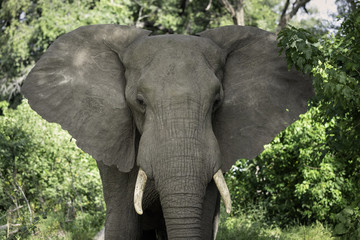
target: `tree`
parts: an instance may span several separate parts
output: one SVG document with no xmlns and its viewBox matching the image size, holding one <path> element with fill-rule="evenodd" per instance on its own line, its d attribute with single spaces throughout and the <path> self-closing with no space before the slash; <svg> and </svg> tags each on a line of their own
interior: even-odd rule
<svg viewBox="0 0 360 240">
<path fill-rule="evenodd" d="M 235 25 L 245 26 L 244 8 L 244 5 L 243 0 L 239 0 L 233 1 L 232 5 L 228 0 L 221 0 L 223 4 L 226 9 L 230 14 L 232 18 Z"/>
<path fill-rule="evenodd" d="M 23 238 L 33 232 L 41 236 L 44 230 L 39 227 L 45 223 L 47 218 L 55 218 L 57 222 L 62 222 L 64 230 L 69 231 L 73 227 L 81 225 L 85 218 L 92 227 L 88 234 L 94 234 L 96 229 L 100 228 L 105 216 L 104 207 L 99 174 L 95 160 L 75 146 L 75 142 L 71 140 L 71 136 L 57 125 L 46 122 L 30 108 L 25 100 L 16 110 L 8 109 L 8 105 L 4 100 L 0 105 L 3 114 L 0 118 L 0 190 L 0 225 L 8 225 L 12 233 Z M 87 227 L 82 225 L 78 232 L 86 231 Z M 4 232 L 0 229 L 0 239 Z"/>
<path fill-rule="evenodd" d="M 0 100 L 6 100 L 16 104 L 20 103 L 21 95 L 19 96 L 20 86 L 24 78 L 37 60 L 52 42 L 60 35 L 75 29 L 83 25 L 106 23 L 113 23 L 129 25 L 134 25 L 134 21 L 131 10 L 134 4 L 121 0 L 116 4 L 109 0 L 107 0 L 97 2 L 84 0 L 74 1 L 67 0 L 67 1 L 58 0 L 50 1 L 35 1 L 21 0 L 17 1 L 7 0 L 1 1 L 0 24 L 0 66 L 2 71 L 0 73 Z"/>
<path fill-rule="evenodd" d="M 120 0 L 116 1 L 112 0 L 93 1 L 85 0 L 74 1 L 68 0 L 64 1 L 60 0 L 49 1 L 21 0 L 17 1 L 3 0 L 1 4 L 0 21 L 0 65 L 2 70 L 0 74 L 0 99 L 9 101 L 11 106 L 15 106 L 20 103 L 21 97 L 19 93 L 22 81 L 34 64 L 51 43 L 59 36 L 76 28 L 83 25 L 107 23 L 111 23 L 138 26 L 152 31 L 156 34 L 172 33 L 185 34 L 195 34 L 210 28 L 233 24 L 256 26 L 269 31 L 275 31 L 277 18 L 279 13 L 277 9 L 281 0 L 250 0 L 246 1 L 240 0 L 195 1 L 177 0 L 150 0 L 138 0 L 134 1 Z"/>
<path fill-rule="evenodd" d="M 357 1 L 353 0 L 336 0 L 337 7 L 339 15 L 344 17 L 350 14 L 356 10 L 357 6 Z"/>
<path fill-rule="evenodd" d="M 96 24 L 117 24 L 137 26 L 152 30 L 154 34 L 167 33 L 179 33 L 192 34 L 203 31 L 207 28 L 211 28 L 226 24 L 232 24 L 220 3 L 216 1 L 207 9 L 207 2 L 202 1 L 154 0 L 149 1 L 141 0 L 134 1 L 120 0 L 116 1 L 112 0 L 93 1 L 85 0 L 73 1 L 69 0 L 39 1 L 18 0 L 20 1 L 4 0 L 1 2 L 0 23 L 0 64 L 1 68 L 0 77 L 0 100 L 8 100 L 13 107 L 20 103 L 21 97 L 19 93 L 21 83 L 33 65 L 52 42 L 61 35 L 83 25 Z"/>
<path fill-rule="evenodd" d="M 278 14 L 277 9 L 281 1 L 282 0 L 262 0 L 258 1 L 250 0 L 245 1 L 243 0 L 220 0 L 223 6 L 232 19 L 234 25 L 243 25 L 254 26 L 259 27 L 265 30 L 271 31 L 275 31 L 277 18 Z"/>
<path fill-rule="evenodd" d="M 322 154 L 330 154 L 334 160 L 334 167 L 340 168 L 336 178 L 345 180 L 343 185 L 348 188 L 341 191 L 344 198 L 343 210 L 337 213 L 334 220 L 335 226 L 334 233 L 346 239 L 356 239 L 360 237 L 360 216 L 359 205 L 360 201 L 359 192 L 360 151 L 360 94 L 358 90 L 360 85 L 360 43 L 354 39 L 360 39 L 360 4 L 356 2 L 355 7 L 351 5 L 343 16 L 343 21 L 338 31 L 332 38 L 325 37 L 317 39 L 303 29 L 289 28 L 280 33 L 280 45 L 285 49 L 289 63 L 298 69 L 313 76 L 315 90 L 318 97 L 317 102 L 320 112 L 317 121 L 327 124 L 333 122 L 326 130 L 325 150 Z"/>
<path fill-rule="evenodd" d="M 333 224 L 335 234 L 346 239 L 358 239 L 360 235 L 359 187 L 360 179 L 360 109 L 360 95 L 359 91 L 360 81 L 360 48 L 359 41 L 354 40 L 360 38 L 360 9 L 358 3 L 355 10 L 344 15 L 342 23 L 337 33 L 330 38 L 326 35 L 319 37 L 306 30 L 293 27 L 284 28 L 278 35 L 279 39 L 279 45 L 285 53 L 290 68 L 295 67 L 300 71 L 312 75 L 316 96 L 311 103 L 312 108 L 296 122 L 276 137 L 260 156 L 252 160 L 241 160 L 228 177 L 235 201 L 240 209 L 250 202 L 261 202 L 267 209 L 267 217 L 285 225 L 294 220 L 306 223 L 321 221 Z"/>
<path fill-rule="evenodd" d="M 290 0 L 286 0 L 283 10 L 282 10 L 278 26 L 278 31 L 282 29 L 286 26 L 290 19 L 294 17 L 300 8 L 302 8 L 304 9 L 307 14 L 308 12 L 306 8 L 306 4 L 311 1 L 309 0 L 295 0 L 295 1 L 292 5 L 292 7 L 290 11 L 288 11 L 290 3 Z"/>
<path fill-rule="evenodd" d="M 329 153 L 326 144 L 326 132 L 334 123 L 323 124 L 315 119 L 320 112 L 318 108 L 313 107 L 310 111 L 301 116 L 299 120 L 282 132 L 267 146 L 262 154 L 253 160 L 243 160 L 239 161 L 228 177 L 230 187 L 235 194 L 232 194 L 235 211 L 241 212 L 246 205 L 260 202 L 267 211 L 266 215 L 269 220 L 276 221 L 279 225 L 284 226 L 295 220 L 305 224 L 309 224 L 316 221 L 323 221 L 334 222 L 336 213 L 346 206 L 346 194 L 350 190 L 343 175 L 343 168 L 337 164 L 336 159 Z"/>
<path fill-rule="evenodd" d="M 220 2 L 216 1 L 212 2 L 201 1 L 171 0 L 166 1 L 156 0 L 147 1 L 143 0 L 138 0 L 134 12 L 137 12 L 143 16 L 139 24 L 145 28 L 154 32 L 154 34 L 174 33 L 183 34 L 194 34 L 205 30 L 208 28 L 213 28 L 225 24 L 232 24 L 231 19 L 227 15 L 225 10 Z"/>
</svg>

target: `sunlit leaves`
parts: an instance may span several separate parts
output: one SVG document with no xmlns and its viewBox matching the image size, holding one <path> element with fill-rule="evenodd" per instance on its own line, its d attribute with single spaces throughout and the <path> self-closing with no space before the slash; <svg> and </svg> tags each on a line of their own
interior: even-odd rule
<svg viewBox="0 0 360 240">
<path fill-rule="evenodd" d="M 316 96 L 312 102 L 312 109 L 296 122 L 276 137 L 270 145 L 266 146 L 264 152 L 258 157 L 252 160 L 240 160 L 228 178 L 234 202 L 239 203 L 235 208 L 241 209 L 249 202 L 261 202 L 266 208 L 269 219 L 285 225 L 294 220 L 304 223 L 310 223 L 318 220 L 336 225 L 335 230 L 339 236 L 355 237 L 360 228 L 356 207 L 360 202 L 360 187 L 360 113 L 360 44 L 358 40 L 360 36 L 360 10 L 357 9 L 346 17 L 337 33 L 319 38 L 307 31 L 290 26 L 279 33 L 279 46 L 287 59 L 289 68 L 293 67 L 302 72 L 312 76 Z M 352 209 L 353 213 L 349 215 L 349 222 L 342 221 L 339 217 L 348 206 Z"/>
<path fill-rule="evenodd" d="M 18 106 L 17 110 L 9 109 L 7 102 L 0 102 L 0 108 L 4 114 L 0 116 L 0 190 L 0 211 L 1 221 L 8 219 L 15 223 L 23 224 L 24 231 L 30 227 L 35 227 L 49 214 L 53 212 L 59 212 L 65 215 L 71 210 L 74 215 L 68 216 L 68 220 L 76 222 L 76 216 L 81 217 L 88 214 L 98 217 L 96 226 L 100 227 L 104 218 L 104 207 L 100 179 L 95 160 L 76 147 L 74 140 L 70 141 L 71 137 L 67 132 L 63 131 L 59 125 L 48 123 L 30 109 L 29 105 L 25 102 Z M 21 193 L 20 188 L 24 193 L 36 218 L 40 217 L 39 223 L 31 225 L 27 217 L 29 213 L 27 209 L 24 197 Z M 17 205 L 25 205 L 20 211 L 21 215 L 14 214 L 11 210 L 16 209 Z M 16 182 L 20 187 L 16 186 Z"/>
<path fill-rule="evenodd" d="M 93 2 L 85 0 L 73 1 L 54 0 L 50 1 L 6 0 L 2 2 L 0 14 L 1 33 L 0 36 L 0 65 L 1 69 L 0 74 L 0 99 L 6 99 L 19 93 L 19 86 L 22 82 L 22 78 L 27 74 L 31 67 L 54 40 L 61 35 L 84 25 L 95 24 L 108 24 L 113 23 L 127 25 L 134 25 L 134 22 L 131 9 L 137 3 L 126 0 L 113 1 L 107 0 Z"/>
<path fill-rule="evenodd" d="M 307 74 L 311 72 L 313 66 L 316 66 L 321 59 L 322 56 L 320 51 L 318 48 L 319 44 L 315 38 L 313 37 L 311 33 L 304 29 L 297 29 L 294 27 L 290 26 L 278 34 L 279 43 L 278 46 L 281 47 L 281 53 L 285 50 L 285 55 L 288 61 L 288 67 L 291 68 L 294 66 L 298 70 L 304 71 Z"/>
<path fill-rule="evenodd" d="M 319 114 L 318 108 L 312 108 L 309 112 L 301 116 L 300 120 L 291 125 L 274 139 L 270 145 L 265 146 L 264 152 L 258 157 L 252 160 L 243 160 L 239 161 L 228 178 L 231 188 L 235 190 L 231 195 L 239 205 L 235 206 L 239 210 L 250 201 L 263 201 L 268 211 L 268 218 L 275 219 L 280 224 L 286 224 L 293 219 L 297 219 L 305 223 L 310 222 L 315 219 L 320 220 L 324 220 L 330 217 L 334 218 L 333 214 L 334 210 L 339 209 L 343 206 L 344 196 L 343 191 L 348 190 L 343 183 L 344 179 L 338 176 L 342 173 L 342 169 L 337 167 L 335 160 L 331 154 L 327 153 L 326 138 L 326 129 L 332 126 L 335 121 L 325 124 L 325 125 L 312 119 Z"/>
</svg>

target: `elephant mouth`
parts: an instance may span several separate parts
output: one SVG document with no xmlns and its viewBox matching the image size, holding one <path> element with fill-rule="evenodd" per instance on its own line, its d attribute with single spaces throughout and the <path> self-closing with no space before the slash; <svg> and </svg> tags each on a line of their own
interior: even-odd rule
<svg viewBox="0 0 360 240">
<path fill-rule="evenodd" d="M 147 180 L 147 176 L 145 172 L 140 168 L 139 169 L 135 186 L 134 197 L 134 205 L 135 211 L 140 215 L 144 214 L 143 213 L 142 204 L 143 195 Z M 227 213 L 230 214 L 232 208 L 230 194 L 226 183 L 221 169 L 220 169 L 214 174 L 213 178 L 216 185 L 224 202 L 225 208 Z"/>
</svg>

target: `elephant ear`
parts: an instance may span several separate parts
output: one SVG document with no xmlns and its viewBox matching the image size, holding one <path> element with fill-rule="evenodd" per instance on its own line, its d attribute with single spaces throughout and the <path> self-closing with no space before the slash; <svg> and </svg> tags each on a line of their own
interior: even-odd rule
<svg viewBox="0 0 360 240">
<path fill-rule="evenodd" d="M 224 100 L 222 105 L 215 114 L 213 126 L 215 134 L 218 139 L 223 158 L 222 170 L 227 171 L 240 158 L 252 159 L 263 151 L 263 146 L 271 141 L 275 136 L 298 118 L 299 114 L 306 112 L 307 108 L 307 99 L 313 96 L 312 80 L 296 71 L 289 71 L 284 57 L 278 54 L 276 35 L 269 32 L 252 27 L 228 26 L 202 32 L 198 35 L 209 38 L 225 51 L 227 55 L 222 82 L 224 91 Z"/>
<path fill-rule="evenodd" d="M 131 27 L 115 25 L 93 25 L 82 27 L 59 37 L 39 60 L 26 78 L 22 87 L 22 92 L 29 102 L 30 106 L 44 118 L 49 121 L 58 123 L 74 137 L 78 146 L 84 151 L 92 155 L 97 161 L 101 161 L 107 165 L 116 165 L 120 171 L 127 172 L 131 170 L 135 163 L 134 128 L 130 111 L 125 101 L 124 93 L 125 85 L 124 69 L 118 54 L 136 39 L 149 35 L 149 31 L 138 29 Z"/>
</svg>

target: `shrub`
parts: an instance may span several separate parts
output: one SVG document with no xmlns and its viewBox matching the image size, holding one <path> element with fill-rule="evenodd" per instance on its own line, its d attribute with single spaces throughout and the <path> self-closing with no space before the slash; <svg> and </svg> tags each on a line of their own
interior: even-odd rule
<svg viewBox="0 0 360 240">
<path fill-rule="evenodd" d="M 67 132 L 61 129 L 59 125 L 47 122 L 34 112 L 30 108 L 25 100 L 16 110 L 8 109 L 6 102 L 1 102 L 2 115 L 0 117 L 0 190 L 0 199 L 1 225 L 8 223 L 12 224 L 11 231 L 19 231 L 13 235 L 23 237 L 38 233 L 37 227 L 43 223 L 48 216 L 55 214 L 58 218 L 62 218 L 60 228 L 65 231 L 77 232 L 81 231 L 85 234 L 94 234 L 96 230 L 101 228 L 104 221 L 104 204 L 99 174 L 95 160 L 75 146 L 75 142 Z"/>
</svg>

